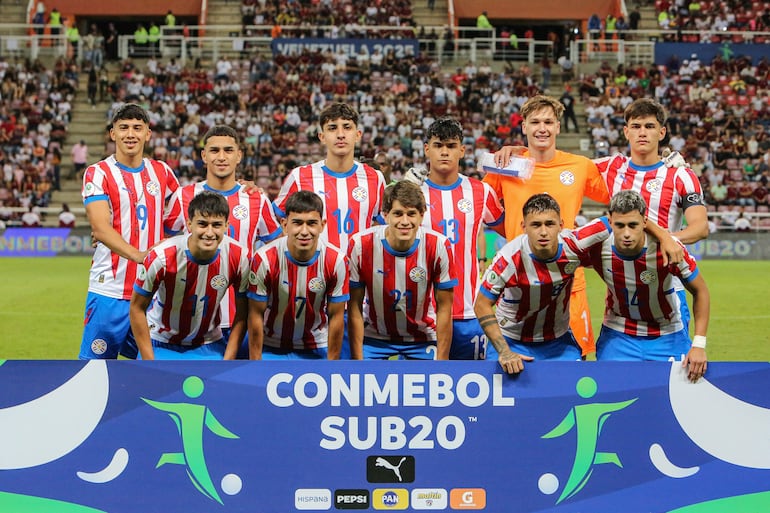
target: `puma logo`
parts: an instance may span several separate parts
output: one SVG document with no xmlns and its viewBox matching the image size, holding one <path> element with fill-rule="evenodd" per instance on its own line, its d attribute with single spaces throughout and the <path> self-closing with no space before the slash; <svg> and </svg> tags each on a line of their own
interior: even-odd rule
<svg viewBox="0 0 770 513">
<path fill-rule="evenodd" d="M 378 456 L 375 463 L 376 466 L 384 467 L 394 472 L 400 483 L 402 479 L 400 471 L 400 467 L 406 459 L 406 457 L 402 457 L 397 465 L 395 466 L 383 458 Z"/>
</svg>

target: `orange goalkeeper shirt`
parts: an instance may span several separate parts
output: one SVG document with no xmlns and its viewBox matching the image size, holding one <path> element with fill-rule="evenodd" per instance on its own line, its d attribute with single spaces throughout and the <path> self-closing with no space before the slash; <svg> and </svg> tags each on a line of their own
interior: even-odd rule
<svg viewBox="0 0 770 513">
<path fill-rule="evenodd" d="M 522 233 L 522 209 L 526 201 L 534 194 L 547 193 L 555 198 L 560 207 L 565 229 L 574 229 L 575 218 L 580 210 L 584 195 L 602 204 L 609 204 L 609 195 L 606 185 L 594 163 L 586 157 L 557 150 L 554 159 L 548 162 L 536 163 L 535 169 L 531 178 L 527 180 L 490 173 L 485 176 L 484 181 L 488 183 L 502 200 L 505 208 L 505 236 L 509 241 Z M 583 272 L 580 268 L 576 273 L 572 291 L 585 290 L 585 280 Z M 524 155 L 530 156 L 527 150 Z"/>
</svg>

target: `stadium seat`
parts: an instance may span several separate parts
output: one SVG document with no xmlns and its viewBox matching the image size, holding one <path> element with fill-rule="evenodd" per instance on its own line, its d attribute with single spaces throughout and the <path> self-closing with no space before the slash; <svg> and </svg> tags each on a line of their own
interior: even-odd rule
<svg viewBox="0 0 770 513">
<path fill-rule="evenodd" d="M 728 158 L 726 161 L 726 166 L 727 170 L 730 170 L 739 169 L 738 160 L 739 159 L 733 158 Z"/>
</svg>

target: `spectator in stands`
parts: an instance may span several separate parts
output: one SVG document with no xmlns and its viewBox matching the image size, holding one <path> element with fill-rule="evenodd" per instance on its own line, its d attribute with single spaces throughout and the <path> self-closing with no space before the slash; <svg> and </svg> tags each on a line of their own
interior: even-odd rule
<svg viewBox="0 0 770 513">
<path fill-rule="evenodd" d="M 36 206 L 29 206 L 28 211 L 23 214 L 21 220 L 21 226 L 24 228 L 41 227 L 41 219 Z"/>
<path fill-rule="evenodd" d="M 565 133 L 569 133 L 569 122 L 572 121 L 576 133 L 579 133 L 579 128 L 574 108 L 575 106 L 575 100 L 571 93 L 571 88 L 569 84 L 565 84 L 565 88 L 559 100 L 564 107 L 563 122 L 564 120 L 564 129 Z"/>
<path fill-rule="evenodd" d="M 733 223 L 733 230 L 737 232 L 746 232 L 751 231 L 752 227 L 751 220 L 745 216 L 745 213 L 742 208 L 737 219 Z"/>
<path fill-rule="evenodd" d="M 62 209 L 58 216 L 59 226 L 61 228 L 74 228 L 76 221 L 76 216 L 71 212 L 69 207 L 67 203 L 62 203 Z"/>
<path fill-rule="evenodd" d="M 86 168 L 88 161 L 88 147 L 85 142 L 85 140 L 81 140 L 71 148 L 71 156 L 73 164 L 73 171 L 68 176 L 69 180 L 75 179 L 82 180 L 81 172 Z"/>
</svg>

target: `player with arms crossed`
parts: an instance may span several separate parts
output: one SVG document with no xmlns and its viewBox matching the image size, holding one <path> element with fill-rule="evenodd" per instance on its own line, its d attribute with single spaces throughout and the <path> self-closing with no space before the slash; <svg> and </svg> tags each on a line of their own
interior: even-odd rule
<svg viewBox="0 0 770 513">
<path fill-rule="evenodd" d="M 418 185 L 408 181 L 402 181 L 387 187 L 383 207 L 387 225 L 373 227 L 354 236 L 349 249 L 350 277 L 349 337 L 353 359 L 384 359 L 397 355 L 411 359 L 448 359 L 452 336 L 452 317 L 453 290 L 457 283 L 452 266 L 453 261 L 451 245 L 446 237 L 421 225 L 426 207 L 424 196 Z M 364 298 L 368 308 L 364 311 Z"/>
<path fill-rule="evenodd" d="M 604 319 L 597 345 L 597 360 L 667 360 L 685 355 L 682 365 L 688 367 L 688 378 L 695 381 L 706 373 L 707 361 L 705 350 L 710 301 L 709 291 L 693 257 L 684 249 L 684 261 L 674 265 L 666 265 L 657 238 L 646 234 L 644 230 L 649 221 L 646 215 L 646 205 L 641 195 L 634 191 L 622 191 L 613 196 L 609 209 L 609 216 L 614 236 L 590 250 L 592 266 L 608 284 Z M 680 278 L 685 287 L 693 296 L 695 335 L 691 343 L 687 330 L 682 321 L 679 306 L 679 296 L 674 293 L 674 280 Z"/>
<path fill-rule="evenodd" d="M 349 294 L 347 258 L 338 249 L 319 239 L 326 222 L 323 216 L 323 202 L 319 196 L 309 191 L 298 191 L 290 196 L 285 204 L 286 217 L 281 220 L 285 236 L 259 249 L 252 260 L 249 278 L 249 343 L 251 359 L 339 359 L 344 329 L 344 313 Z"/>
<path fill-rule="evenodd" d="M 203 138 L 204 147 L 201 156 L 207 167 L 206 181 L 183 186 L 174 193 L 168 205 L 165 227 L 167 233 L 179 233 L 188 226 L 188 214 L 190 201 L 203 191 L 217 192 L 226 198 L 229 208 L 229 236 L 237 241 L 247 249 L 247 255 L 252 256 L 257 243 L 272 241 L 281 234 L 280 226 L 274 215 L 269 199 L 257 190 L 249 191 L 236 181 L 237 168 L 243 158 L 239 139 L 235 130 L 225 125 L 216 125 L 207 131 Z M 235 310 L 235 294 L 233 289 L 229 289 L 221 307 L 221 326 L 224 337 L 228 338 Z M 248 358 L 248 345 L 246 340 L 239 351 L 238 358 Z"/>
<path fill-rule="evenodd" d="M 574 220 L 580 210 L 584 195 L 602 204 L 609 203 L 609 194 L 596 166 L 589 158 L 556 150 L 556 137 L 560 132 L 560 121 L 565 107 L 558 100 L 547 96 L 538 95 L 531 98 L 522 106 L 521 113 L 523 118 L 522 129 L 527 138 L 528 149 L 523 149 L 523 155 L 535 159 L 535 168 L 531 178 L 525 179 L 488 173 L 484 178 L 502 200 L 506 213 L 504 234 L 509 241 L 522 233 L 522 209 L 527 200 L 534 194 L 546 193 L 555 198 L 561 209 L 566 229 L 575 228 Z M 583 269 L 578 269 L 570 298 L 571 329 L 581 348 L 584 356 L 596 350 L 585 288 Z M 495 155 L 498 164 L 504 163 L 519 150 L 515 147 L 505 147 Z"/>
<path fill-rule="evenodd" d="M 234 359 L 246 328 L 247 301 L 246 294 L 248 283 L 249 261 L 246 249 L 227 235 L 229 207 L 224 197 L 215 192 L 203 191 L 189 203 L 188 224 L 189 235 L 179 235 L 163 241 L 151 250 L 144 262 L 146 271 L 138 276 L 131 299 L 130 320 L 142 359 Z M 236 309 L 229 338 L 225 341 L 220 326 L 220 305 L 229 287 L 236 288 Z"/>
<path fill-rule="evenodd" d="M 163 238 L 163 217 L 166 201 L 179 186 L 173 171 L 164 163 L 143 157 L 144 148 L 151 136 L 148 113 L 136 104 L 123 104 L 113 115 L 110 136 L 116 146 L 115 154 L 87 168 L 84 175 L 82 195 L 94 238 L 97 242 L 91 265 L 82 341 L 79 359 L 98 359 L 117 358 L 119 353 L 130 358 L 136 358 L 137 350 L 129 321 L 129 305 L 133 286 L 148 250 Z"/>
<path fill-rule="evenodd" d="M 522 234 L 504 246 L 497 254 L 482 278 L 480 291 L 475 303 L 475 311 L 492 347 L 488 348 L 488 359 L 496 358 L 507 373 L 520 373 L 524 367 L 524 361 L 541 360 L 581 360 L 581 350 L 570 330 L 569 319 L 569 299 L 578 267 L 588 262 L 588 248 L 606 239 L 610 232 L 606 219 L 602 218 L 574 231 L 564 229 L 559 203 L 548 194 L 537 194 L 528 199 L 523 208 Z"/>
</svg>

